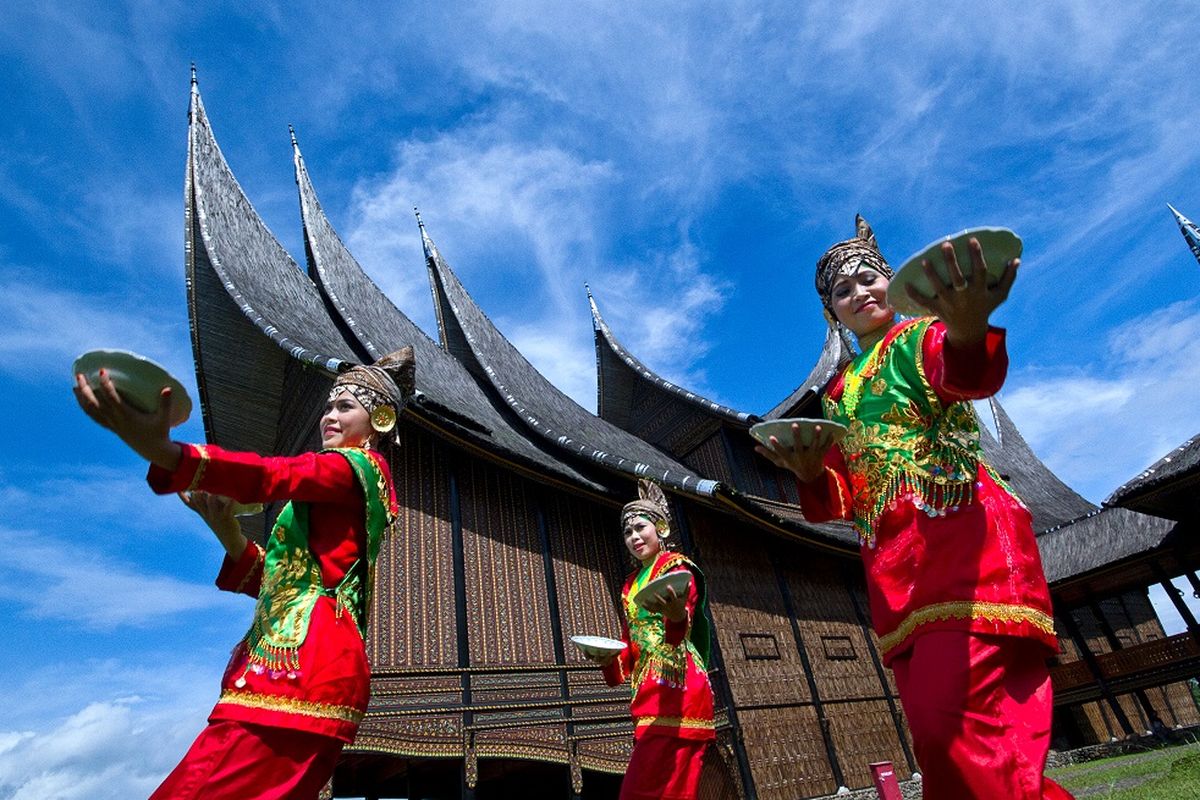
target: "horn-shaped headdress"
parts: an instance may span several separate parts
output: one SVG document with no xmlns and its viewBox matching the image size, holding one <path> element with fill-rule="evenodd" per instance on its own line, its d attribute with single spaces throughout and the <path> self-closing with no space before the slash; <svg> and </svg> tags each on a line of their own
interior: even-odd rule
<svg viewBox="0 0 1200 800">
<path fill-rule="evenodd" d="M 639 498 L 626 504 L 623 508 L 621 519 L 623 527 L 631 517 L 641 516 L 646 518 L 655 525 L 661 537 L 668 537 L 671 520 L 667 498 L 659 485 L 647 479 L 640 479 L 638 483 Z"/>
<path fill-rule="evenodd" d="M 333 400 L 341 391 L 348 391 L 369 413 L 372 427 L 376 432 L 386 435 L 395 429 L 398 413 L 415 392 L 415 360 L 412 346 L 407 346 L 381 358 L 372 365 L 357 365 L 338 375 L 329 393 L 329 401 Z"/>
<path fill-rule="evenodd" d="M 875 237 L 871 228 L 861 215 L 856 215 L 856 235 L 852 238 L 835 244 L 828 249 L 817 262 L 815 280 L 816 289 L 827 312 L 832 310 L 832 289 L 837 277 L 844 272 L 852 272 L 862 267 L 869 267 L 890 278 L 894 275 L 893 271 L 878 249 Z"/>
</svg>

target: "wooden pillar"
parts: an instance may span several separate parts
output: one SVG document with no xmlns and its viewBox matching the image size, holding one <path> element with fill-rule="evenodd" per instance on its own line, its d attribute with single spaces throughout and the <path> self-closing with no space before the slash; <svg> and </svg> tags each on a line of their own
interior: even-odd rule
<svg viewBox="0 0 1200 800">
<path fill-rule="evenodd" d="M 718 680 L 712 682 L 714 691 L 719 693 L 727 711 L 732 730 L 731 735 L 733 749 L 744 793 L 745 800 L 757 800 L 757 792 L 744 741 L 741 724 L 738 718 L 736 705 L 729 683 L 717 632 L 717 627 L 709 605 L 707 612 L 712 632 L 711 641 L 711 657 L 713 664 L 707 666 L 711 669 L 715 668 L 718 674 Z M 673 523 L 677 529 L 684 550 L 699 559 L 700 554 L 691 533 L 684 507 L 681 503 L 675 503 L 673 510 Z"/>
<path fill-rule="evenodd" d="M 1097 600 L 1089 595 L 1088 606 L 1097 621 L 1101 631 L 1113 652 L 1124 649 L 1120 641 Z M 1137 689 L 1133 693 L 1138 702 L 1143 718 L 1144 730 L 1150 730 L 1150 719 L 1157 714 L 1144 690 Z"/>
<path fill-rule="evenodd" d="M 804 674 L 817 716 L 827 757 L 835 783 L 839 788 L 846 785 L 845 777 L 838 758 L 829 723 L 812 670 L 812 666 L 805 647 L 795 610 L 795 606 L 786 577 L 781 567 L 784 557 L 778 552 L 777 545 L 769 548 L 778 588 L 790 623 Z"/>
<path fill-rule="evenodd" d="M 1068 632 L 1080 653 L 1082 659 L 1099 687 L 1102 697 L 1106 700 L 1123 731 L 1127 735 L 1132 735 L 1134 731 L 1125 713 L 1116 699 L 1109 690 L 1094 655 L 1088 646 L 1086 640 L 1082 635 L 1071 611 L 1067 610 L 1061 615 Z"/>
<path fill-rule="evenodd" d="M 873 639 L 873 632 L 859 603 L 857 594 L 854 590 L 858 578 L 849 567 L 844 565 L 842 570 L 843 584 L 846 588 L 853 609 L 862 632 L 883 693 L 887 703 L 910 773 L 918 770 L 917 762 L 909 744 L 902 715 L 896 703 L 896 699 L 890 689 L 884 667 Z"/>
<path fill-rule="evenodd" d="M 460 682 L 463 710 L 462 720 L 464 727 L 473 724 L 473 712 L 469 710 L 471 703 L 471 686 L 466 592 L 465 553 L 461 514 L 460 496 L 457 477 L 461 462 L 451 464 L 448 470 L 455 603 L 456 615 L 456 633 L 457 665 L 460 670 Z M 473 742 L 470 733 L 464 731 L 464 757 L 461 770 L 461 800 L 474 800 L 477 779 L 476 764 L 472 754 Z"/>
<path fill-rule="evenodd" d="M 540 492 L 536 497 L 536 519 L 540 545 L 542 550 L 548 609 L 552 631 L 552 641 L 555 663 L 561 667 L 558 671 L 560 690 L 563 702 L 563 716 L 569 720 L 572 715 L 569 681 L 565 664 L 565 647 L 563 637 L 562 622 L 557 593 L 557 585 L 550 539 L 544 511 L 545 495 Z M 566 724 L 566 744 L 569 757 L 574 752 L 570 739 L 575 731 L 575 724 L 569 721 Z M 570 768 L 567 777 L 570 797 L 575 800 L 580 797 L 573 784 Z"/>
<path fill-rule="evenodd" d="M 1184 573 L 1192 587 L 1194 595 L 1197 599 L 1200 599 L 1200 579 L 1195 571 L 1190 571 Z"/>
<path fill-rule="evenodd" d="M 1181 592 L 1171 582 L 1165 571 L 1157 561 L 1150 562 L 1151 570 L 1185 622 L 1188 630 L 1194 640 L 1200 643 L 1200 626 L 1191 610 L 1181 597 Z"/>
</svg>

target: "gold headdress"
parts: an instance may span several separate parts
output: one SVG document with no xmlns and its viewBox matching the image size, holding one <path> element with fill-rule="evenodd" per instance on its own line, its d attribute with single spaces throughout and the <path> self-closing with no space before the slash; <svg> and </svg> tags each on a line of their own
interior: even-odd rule
<svg viewBox="0 0 1200 800">
<path fill-rule="evenodd" d="M 387 434 L 394 431 L 398 414 L 415 390 L 415 360 L 412 347 L 407 346 L 380 359 L 372 365 L 357 365 L 338 375 L 328 395 L 330 402 L 342 391 L 348 391 L 368 412 L 373 430 L 381 434 Z"/>
<path fill-rule="evenodd" d="M 631 517 L 641 516 L 646 518 L 655 525 L 660 537 L 665 538 L 669 535 L 670 524 L 671 520 L 667 498 L 659 485 L 647 479 L 640 479 L 638 483 L 639 493 L 639 498 L 626 504 L 623 508 L 621 519 L 623 527 Z"/>
</svg>

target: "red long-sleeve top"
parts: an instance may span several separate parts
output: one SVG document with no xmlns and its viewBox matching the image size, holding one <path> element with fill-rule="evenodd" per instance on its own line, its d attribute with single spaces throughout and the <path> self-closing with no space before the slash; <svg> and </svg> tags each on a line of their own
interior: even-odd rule
<svg viewBox="0 0 1200 800">
<path fill-rule="evenodd" d="M 648 734 L 703 741 L 715 739 L 713 696 L 705 666 L 687 640 L 694 616 L 698 612 L 700 597 L 696 579 L 689 584 L 685 618 L 677 623 L 660 614 L 641 613 L 633 600 L 639 569 L 628 576 L 622 588 L 621 601 L 623 610 L 622 639 L 628 646 L 601 670 L 608 685 L 617 686 L 629 679 L 633 694 L 631 710 L 635 725 L 635 739 Z M 657 650 L 665 646 L 686 661 L 682 682 L 678 683 L 665 677 L 655 663 Z M 671 572 L 688 569 L 689 562 L 678 554 L 661 551 L 652 565 L 649 580 Z M 642 628 L 631 637 L 630 625 Z"/>
<path fill-rule="evenodd" d="M 887 505 L 873 528 L 874 542 L 861 546 L 873 623 L 886 664 L 906 652 L 915 637 L 930 630 L 955 630 L 1026 637 L 1042 642 L 1052 651 L 1057 648 L 1049 593 L 1028 511 L 1008 488 L 998 483 L 980 458 L 975 477 L 973 499 L 933 516 L 902 497 Z M 942 405 L 989 397 L 1002 387 L 1008 363 L 1003 329 L 991 328 L 982 344 L 966 350 L 948 344 L 943 322 L 931 323 L 921 340 L 919 371 Z M 828 450 L 823 474 L 811 482 L 797 482 L 804 517 L 814 522 L 853 518 L 851 481 L 841 446 Z M 845 389 L 845 370 L 825 387 L 829 399 L 837 403 Z"/>
<path fill-rule="evenodd" d="M 173 472 L 152 466 L 146 480 L 157 494 L 196 489 L 231 497 L 241 502 L 271 502 L 288 500 L 309 503 L 309 548 L 320 566 L 324 586 L 334 589 L 356 561 L 366 558 L 365 502 L 362 488 L 346 458 L 335 452 L 310 453 L 289 457 L 264 457 L 250 453 L 227 451 L 212 445 L 184 445 L 180 463 Z M 351 742 L 368 705 L 370 673 L 364 643 L 349 609 L 338 611 L 334 597 L 321 596 L 313 610 L 307 635 L 299 650 L 300 668 L 293 675 L 250 670 L 244 640 L 235 647 L 223 678 L 221 695 L 209 720 L 232 720 L 312 732 Z M 217 588 L 257 597 L 263 576 L 264 549 L 251 541 L 237 562 L 226 556 L 216 580 Z M 394 512 L 396 504 L 387 462 L 375 451 L 368 451 L 389 486 L 389 504 Z"/>
</svg>

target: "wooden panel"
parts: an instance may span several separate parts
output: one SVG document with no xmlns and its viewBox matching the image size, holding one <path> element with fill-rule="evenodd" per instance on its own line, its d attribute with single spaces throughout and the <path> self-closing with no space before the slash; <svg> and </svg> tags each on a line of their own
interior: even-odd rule
<svg viewBox="0 0 1200 800">
<path fill-rule="evenodd" d="M 717 525 L 736 526 L 733 520 L 697 512 L 688 517 L 701 568 L 708 578 L 710 604 L 734 702 L 739 706 L 806 702 L 811 699 L 792 631 L 778 588 L 775 572 L 760 532 L 747 529 L 717 529 Z M 748 658 L 742 643 L 742 634 L 774 637 L 778 645 L 779 659 Z"/>
<path fill-rule="evenodd" d="M 681 459 L 684 463 L 705 477 L 717 480 L 734 485 L 732 472 L 721 437 L 722 433 L 718 431 Z"/>
<path fill-rule="evenodd" d="M 787 800 L 831 794 L 837 789 L 827 759 L 816 713 L 812 706 L 791 707 L 740 711 L 739 716 L 754 781 L 760 800 Z"/>
<path fill-rule="evenodd" d="M 634 567 L 631 559 L 621 560 L 622 546 L 618 511 L 575 500 L 556 492 L 545 495 L 544 513 L 553 561 L 557 595 L 564 641 L 573 635 L 600 635 L 620 639 L 622 621 L 619 609 L 619 592 L 625 576 Z M 567 663 L 586 663 L 578 649 L 566 642 L 564 653 Z"/>
<path fill-rule="evenodd" d="M 460 472 L 459 491 L 463 536 L 470 663 L 474 666 L 509 664 L 554 664 L 552 632 L 542 550 L 535 512 L 527 495 L 527 484 L 523 479 L 472 458 Z"/>
<path fill-rule="evenodd" d="M 382 545 L 376 566 L 376 580 L 367 639 L 368 654 L 374 671 L 405 667 L 454 666 L 457 662 L 455 610 L 449 496 L 444 447 L 429 435 L 402 422 L 402 443 L 391 469 L 401 514 Z"/>
<path fill-rule="evenodd" d="M 830 558 L 807 553 L 783 559 L 785 565 L 784 570 L 819 694 L 823 702 L 850 698 L 885 697 L 885 691 L 869 649 L 866 636 L 853 608 L 850 593 L 845 584 L 841 565 Z"/>
<path fill-rule="evenodd" d="M 871 785 L 870 762 L 891 761 L 898 775 L 903 778 L 908 776 L 908 766 L 892 718 L 890 709 L 884 700 L 826 703 L 824 707 L 845 779 L 850 788 L 859 788 Z"/>
</svg>

